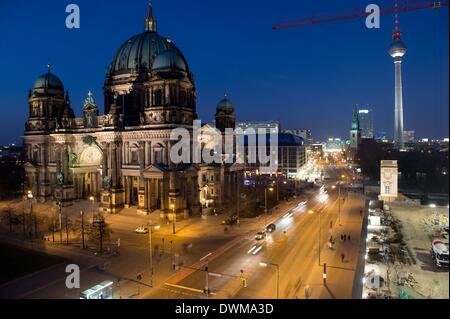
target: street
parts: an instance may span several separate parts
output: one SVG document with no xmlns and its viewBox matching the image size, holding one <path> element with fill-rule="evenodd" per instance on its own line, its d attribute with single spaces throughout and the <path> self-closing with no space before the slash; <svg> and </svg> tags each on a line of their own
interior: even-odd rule
<svg viewBox="0 0 450 319">
<path fill-rule="evenodd" d="M 132 208 L 115 215 L 105 215 L 112 230 L 112 244 L 106 247 L 106 254 L 96 255 L 93 250 L 83 250 L 73 245 L 67 246 L 48 243 L 41 244 L 35 243 L 34 247 L 67 258 L 68 262 L 78 264 L 81 269 L 81 288 L 70 290 L 65 287 L 65 263 L 0 287 L 0 296 L 11 298 L 78 298 L 80 292 L 104 280 L 114 281 L 114 298 L 277 298 L 277 269 L 272 264 L 279 266 L 279 298 L 351 298 L 357 260 L 360 256 L 359 244 L 362 218 L 359 213 L 365 203 L 361 193 L 342 192 L 340 225 L 338 221 L 338 191 L 332 187 L 343 173 L 350 174 L 346 169 L 326 166 L 324 170 L 327 178 L 322 188 L 317 187 L 290 201 L 280 204 L 278 208 L 266 216 L 250 219 L 241 218 L 241 224 L 232 226 L 225 234 L 221 222 L 222 216 L 209 216 L 205 219 L 195 218 L 178 222 L 176 235 L 172 235 L 172 224 L 160 224 L 161 228 L 152 232 L 153 262 L 153 276 L 151 276 L 149 234 L 138 234 L 133 231 L 138 226 L 159 223 L 159 216 L 136 216 Z M 255 241 L 255 233 L 270 223 L 276 224 L 276 230 L 263 240 Z M 323 285 L 323 264 L 327 263 L 327 285 Z M 340 239 L 341 234 L 351 235 L 351 240 L 343 243 Z M 328 245 L 330 235 L 336 240 L 331 250 Z M 110 262 L 106 270 L 98 269 L 106 261 Z M 120 248 L 113 244 L 120 238 Z M 345 254 L 344 262 L 341 262 L 341 253 Z M 261 266 L 262 261 L 269 264 L 265 267 Z M 176 270 L 173 265 L 182 265 Z M 208 265 L 208 276 L 204 270 Z M 204 292 L 208 287 L 210 294 Z"/>
</svg>

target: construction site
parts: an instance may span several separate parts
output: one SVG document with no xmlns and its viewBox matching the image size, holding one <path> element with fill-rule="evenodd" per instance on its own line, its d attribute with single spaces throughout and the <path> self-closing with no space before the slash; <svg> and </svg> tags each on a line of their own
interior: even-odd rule
<svg viewBox="0 0 450 319">
<path fill-rule="evenodd" d="M 363 280 L 363 298 L 378 299 L 449 299 L 448 246 L 448 221 L 449 213 L 448 206 L 421 205 L 405 198 L 401 198 L 386 205 L 381 201 L 372 199 L 369 203 L 369 213 L 367 231 L 365 265 L 365 272 Z"/>
</svg>

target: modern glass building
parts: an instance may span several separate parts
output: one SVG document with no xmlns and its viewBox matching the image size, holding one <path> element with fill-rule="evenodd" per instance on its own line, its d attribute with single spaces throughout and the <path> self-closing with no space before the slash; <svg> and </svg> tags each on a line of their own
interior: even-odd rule
<svg viewBox="0 0 450 319">
<path fill-rule="evenodd" d="M 372 138 L 374 137 L 373 124 L 373 111 L 369 109 L 359 109 L 358 111 L 358 115 L 361 133 L 361 137 L 364 138 Z"/>
</svg>

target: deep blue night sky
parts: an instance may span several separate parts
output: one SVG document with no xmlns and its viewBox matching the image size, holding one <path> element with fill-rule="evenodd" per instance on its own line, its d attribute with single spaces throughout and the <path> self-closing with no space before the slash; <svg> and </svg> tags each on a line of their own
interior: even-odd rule
<svg viewBox="0 0 450 319">
<path fill-rule="evenodd" d="M 362 19 L 274 31 L 270 28 L 275 23 L 307 17 L 315 13 L 331 16 L 349 12 L 356 8 L 364 8 L 368 3 L 387 4 L 395 0 L 280 0 L 276 1 L 254 0 L 232 0 L 222 1 L 200 0 L 154 0 L 154 10 L 160 34 L 171 37 L 176 45 L 183 51 L 196 78 L 198 95 L 198 113 L 203 121 L 212 121 L 216 104 L 227 91 L 234 103 L 239 120 L 280 120 L 283 128 L 311 128 L 316 139 L 336 136 L 347 137 L 351 119 L 351 112 L 355 105 L 368 105 L 375 111 L 375 131 L 387 131 L 389 137 L 393 133 L 394 69 L 392 60 L 387 53 L 393 27 L 393 15 L 382 16 L 381 29 L 367 29 Z M 143 31 L 148 0 L 134 0 L 12 1 L 0 0 L 0 57 L 2 74 L 0 78 L 0 143 L 20 142 L 28 112 L 27 94 L 37 77 L 46 72 L 46 63 L 53 63 L 52 71 L 61 78 L 66 88 L 70 91 L 72 106 L 79 117 L 88 88 L 92 88 L 97 102 L 103 111 L 102 88 L 106 69 L 120 45 L 130 37 Z M 405 129 L 416 130 L 416 137 L 447 137 L 449 128 L 448 61 L 449 51 L 448 36 L 448 8 L 437 11 L 429 9 L 400 14 L 400 26 L 408 51 L 404 59 L 403 70 Z M 70 3 L 79 4 L 81 11 L 81 29 L 65 29 L 65 6 Z"/>
</svg>

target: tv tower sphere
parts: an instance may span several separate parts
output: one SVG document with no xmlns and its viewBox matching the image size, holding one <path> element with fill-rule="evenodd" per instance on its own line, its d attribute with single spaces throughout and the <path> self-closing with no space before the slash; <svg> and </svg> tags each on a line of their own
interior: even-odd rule
<svg viewBox="0 0 450 319">
<path fill-rule="evenodd" d="M 389 49 L 389 53 L 392 58 L 399 58 L 403 57 L 406 53 L 407 49 L 405 44 L 404 43 L 404 42 L 399 39 L 394 39 L 394 40 Z"/>
</svg>

